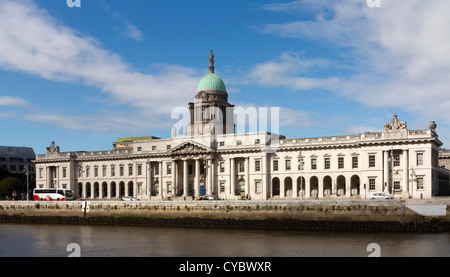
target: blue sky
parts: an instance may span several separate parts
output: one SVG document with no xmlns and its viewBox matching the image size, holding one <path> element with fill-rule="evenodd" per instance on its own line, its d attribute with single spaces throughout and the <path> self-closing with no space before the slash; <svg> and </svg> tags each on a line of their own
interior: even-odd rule
<svg viewBox="0 0 450 277">
<path fill-rule="evenodd" d="M 217 74 L 226 82 L 230 103 L 244 107 L 280 107 L 279 132 L 288 137 L 311 137 L 356 134 L 368 131 L 380 131 L 396 112 L 401 121 L 407 121 L 409 129 L 427 129 L 429 120 L 436 121 L 438 134 L 445 147 L 450 143 L 450 24 L 450 2 L 446 0 L 379 0 L 379 7 L 370 7 L 365 0 L 242 1 L 232 0 L 201 1 L 170 0 L 164 1 L 142 0 L 81 0 L 81 7 L 69 8 L 65 0 L 0 0 L 0 145 L 24 146 L 33 147 L 36 153 L 43 153 L 52 140 L 64 151 L 109 150 L 116 138 L 122 136 L 147 136 L 170 137 L 172 124 L 171 113 L 175 107 L 186 107 L 188 102 L 193 101 L 198 81 L 207 73 L 209 50 L 214 50 Z"/>
</svg>

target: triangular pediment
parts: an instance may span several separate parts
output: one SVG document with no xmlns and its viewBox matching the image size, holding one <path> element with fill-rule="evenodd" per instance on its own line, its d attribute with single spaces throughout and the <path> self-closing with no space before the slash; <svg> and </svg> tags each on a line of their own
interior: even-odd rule
<svg viewBox="0 0 450 277">
<path fill-rule="evenodd" d="M 178 155 L 179 154 L 190 154 L 207 153 L 211 150 L 207 147 L 198 143 L 196 143 L 191 141 L 187 141 L 171 149 L 169 153 Z"/>
</svg>

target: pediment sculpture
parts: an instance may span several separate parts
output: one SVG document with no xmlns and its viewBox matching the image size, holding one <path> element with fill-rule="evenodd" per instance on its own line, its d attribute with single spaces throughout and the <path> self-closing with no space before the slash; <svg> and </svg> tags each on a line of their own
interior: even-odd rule
<svg viewBox="0 0 450 277">
<path fill-rule="evenodd" d="M 173 153 L 182 153 L 199 152 L 204 152 L 208 150 L 206 149 L 201 147 L 193 144 L 191 143 L 186 143 L 186 144 L 179 146 L 181 147 L 175 148 L 173 149 Z"/>
</svg>

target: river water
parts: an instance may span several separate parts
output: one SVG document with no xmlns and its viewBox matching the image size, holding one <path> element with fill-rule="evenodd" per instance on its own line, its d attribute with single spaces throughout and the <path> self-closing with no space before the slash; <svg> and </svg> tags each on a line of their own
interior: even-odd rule
<svg viewBox="0 0 450 277">
<path fill-rule="evenodd" d="M 0 224 L 0 257 L 66 257 L 70 255 L 76 255 L 84 257 L 343 257 L 366 257 L 370 255 L 378 255 L 384 257 L 450 257 L 450 233 L 371 233 L 286 231 L 234 229 L 169 228 L 161 227 L 89 226 L 55 225 Z"/>
</svg>

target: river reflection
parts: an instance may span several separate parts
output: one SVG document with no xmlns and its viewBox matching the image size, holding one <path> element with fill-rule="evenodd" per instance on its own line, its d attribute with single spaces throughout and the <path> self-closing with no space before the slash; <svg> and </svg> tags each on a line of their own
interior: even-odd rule
<svg viewBox="0 0 450 277">
<path fill-rule="evenodd" d="M 366 247 L 373 242 L 379 245 L 379 254 L 384 257 L 450 257 L 450 233 L 378 233 L 320 232 L 225 229 L 178 228 L 146 227 L 98 226 L 38 225 L 0 224 L 0 257 L 64 257 L 73 253 L 66 248 L 70 243 L 79 244 L 82 257 L 266 257 L 366 257 L 374 252 Z"/>
</svg>

